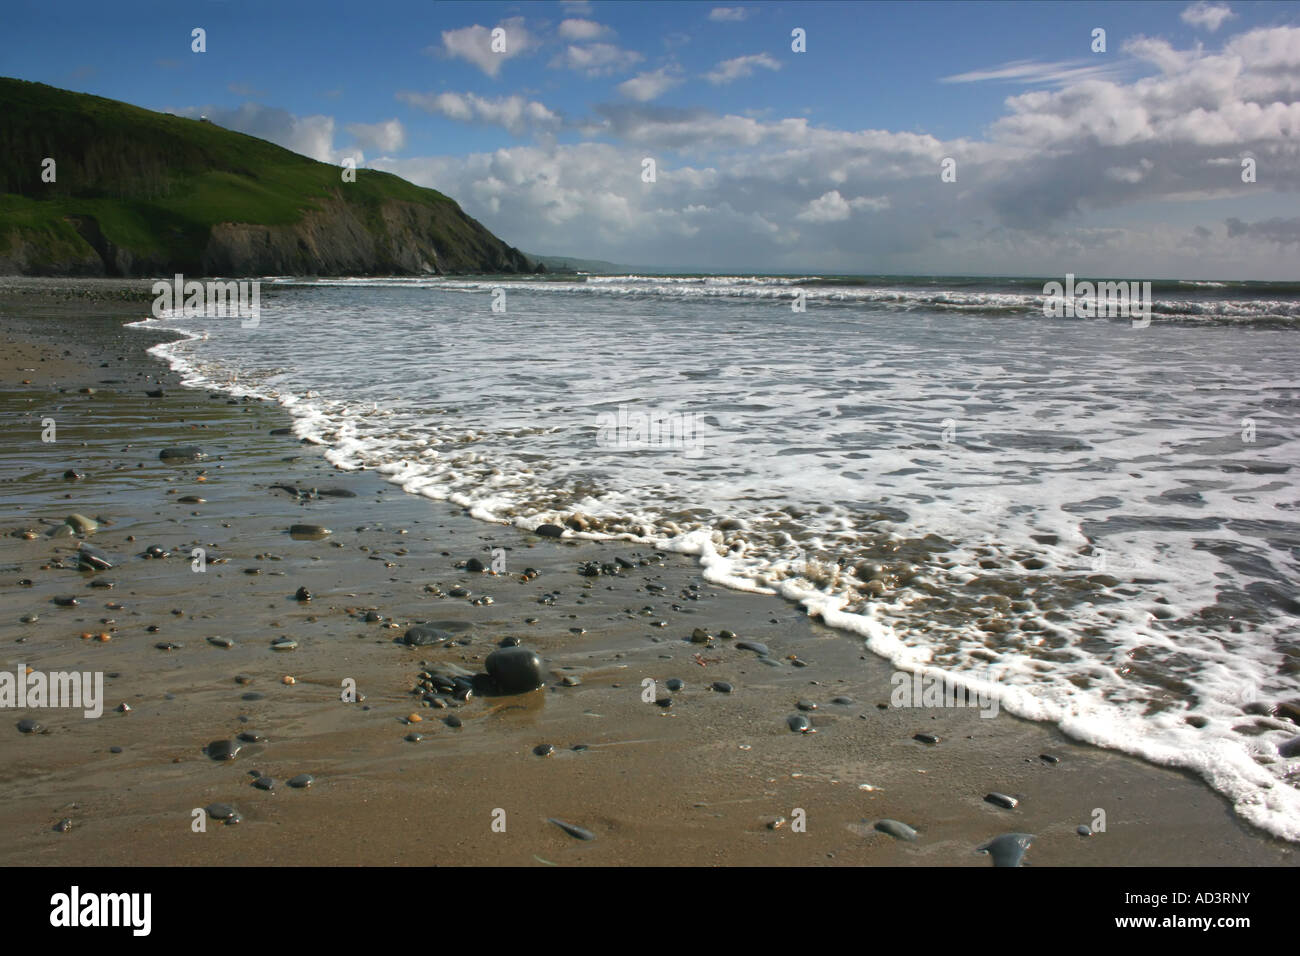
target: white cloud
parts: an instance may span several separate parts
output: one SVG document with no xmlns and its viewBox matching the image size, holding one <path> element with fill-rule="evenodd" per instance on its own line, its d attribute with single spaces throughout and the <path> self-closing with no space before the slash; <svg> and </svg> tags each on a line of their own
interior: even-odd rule
<svg viewBox="0 0 1300 956">
<path fill-rule="evenodd" d="M 535 45 L 536 41 L 524 26 L 523 17 L 512 17 L 497 24 L 504 32 L 505 47 L 500 53 L 492 50 L 492 29 L 478 24 L 454 30 L 443 31 L 441 35 L 442 43 L 441 53 L 447 57 L 464 59 L 478 67 L 489 76 L 496 77 L 506 60 L 520 55 Z M 438 48 L 429 48 L 428 52 L 435 52 Z"/>
<path fill-rule="evenodd" d="M 395 118 L 387 121 L 373 124 L 350 123 L 345 129 L 365 148 L 380 153 L 388 153 L 401 150 L 405 143 L 405 131 L 400 121 Z"/>
<path fill-rule="evenodd" d="M 709 20 L 717 22 L 735 22 L 745 20 L 752 11 L 750 8 L 742 7 L 715 7 L 710 11 Z"/>
<path fill-rule="evenodd" d="M 1085 60 L 1074 60 L 1051 62 L 1022 60 L 1009 62 L 996 67 L 946 76 L 939 80 L 945 83 L 966 83 L 990 81 L 1001 81 L 1025 84 L 1063 84 L 1089 78 L 1102 78 L 1114 76 L 1120 71 L 1115 64 L 1095 64 Z"/>
<path fill-rule="evenodd" d="M 359 167 L 364 161 L 364 155 L 357 150 L 336 150 L 333 145 L 335 122 L 333 117 L 321 115 L 297 116 L 285 110 L 254 103 L 246 103 L 236 109 L 209 106 L 172 109 L 177 115 L 193 117 L 204 115 L 216 125 L 267 140 L 292 151 L 322 162 L 337 164 L 345 157 L 353 158 Z"/>
<path fill-rule="evenodd" d="M 657 98 L 683 81 L 675 74 L 680 72 L 680 68 L 669 65 L 650 72 L 641 73 L 618 85 L 617 90 L 622 95 L 639 102 L 647 102 Z"/>
<path fill-rule="evenodd" d="M 814 223 L 826 223 L 847 220 L 854 210 L 881 211 L 890 207 L 890 200 L 886 197 L 861 197 L 848 200 L 844 199 L 838 190 L 831 190 L 808 203 L 804 210 L 794 217 L 799 220 Z"/>
<path fill-rule="evenodd" d="M 705 75 L 705 79 L 716 85 L 730 83 L 737 79 L 751 76 L 759 66 L 773 71 L 781 69 L 781 63 L 766 53 L 762 53 L 730 59 L 720 62 L 714 69 Z"/>
<path fill-rule="evenodd" d="M 520 135 L 528 132 L 543 133 L 553 132 L 563 126 L 563 118 L 538 101 L 530 101 L 519 95 L 485 98 L 472 93 L 417 93 L 404 91 L 397 94 L 399 100 L 427 112 L 463 122 L 474 122 L 502 127 L 513 134 Z"/>
<path fill-rule="evenodd" d="M 592 43 L 584 46 L 569 45 L 563 52 L 552 59 L 549 65 L 553 68 L 564 68 L 585 73 L 588 77 L 593 77 L 626 71 L 645 58 L 639 52 L 623 49 L 609 43 Z"/>
<path fill-rule="evenodd" d="M 1181 12 L 1180 17 L 1184 22 L 1196 27 L 1202 27 L 1212 32 L 1217 31 L 1224 21 L 1237 15 L 1225 4 L 1214 4 L 1201 0 L 1186 8 Z"/>
<path fill-rule="evenodd" d="M 613 32 L 610 28 L 597 22 L 580 18 L 570 18 L 562 21 L 558 29 L 559 37 L 570 40 L 583 41 L 596 39 Z"/>
</svg>

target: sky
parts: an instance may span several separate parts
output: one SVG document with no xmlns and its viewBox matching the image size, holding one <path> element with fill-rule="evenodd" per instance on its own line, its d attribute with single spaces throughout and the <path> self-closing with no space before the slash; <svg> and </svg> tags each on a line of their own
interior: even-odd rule
<svg viewBox="0 0 1300 956">
<path fill-rule="evenodd" d="M 527 252 L 698 271 L 888 274 L 1007 274 L 1300 280 L 1300 2 L 747 2 L 473 2 L 169 0 L 114 2 L 7 0 L 0 30 L 0 73 L 213 121 L 326 162 L 385 170 L 446 193 L 497 235 Z"/>
</svg>

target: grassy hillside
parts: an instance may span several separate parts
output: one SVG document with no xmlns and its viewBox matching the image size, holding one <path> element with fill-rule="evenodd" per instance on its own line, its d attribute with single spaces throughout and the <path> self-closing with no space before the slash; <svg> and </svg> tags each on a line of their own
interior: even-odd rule
<svg viewBox="0 0 1300 956">
<path fill-rule="evenodd" d="M 529 266 L 522 254 L 498 240 L 444 195 L 379 171 L 357 170 L 355 183 L 342 182 L 341 168 L 314 161 L 270 143 L 205 122 L 149 111 L 125 103 L 18 80 L 0 79 L 0 260 L 20 249 L 29 260 L 27 272 L 94 271 L 95 259 L 103 262 L 104 273 L 148 274 L 172 270 L 198 274 L 213 255 L 214 227 L 231 223 L 263 228 L 254 233 L 280 243 L 311 222 L 316 264 L 309 249 L 300 253 L 307 272 L 330 273 L 330 261 L 371 260 L 376 272 L 424 271 L 397 267 L 407 250 L 393 248 L 401 241 L 423 242 L 437 259 L 435 272 L 521 271 Z M 57 181 L 42 182 L 42 161 L 48 156 L 56 161 Z M 346 234 L 371 251 L 339 248 Z M 394 210 L 401 212 L 402 224 L 394 227 Z M 342 215 L 348 228 L 334 228 Z"/>
</svg>

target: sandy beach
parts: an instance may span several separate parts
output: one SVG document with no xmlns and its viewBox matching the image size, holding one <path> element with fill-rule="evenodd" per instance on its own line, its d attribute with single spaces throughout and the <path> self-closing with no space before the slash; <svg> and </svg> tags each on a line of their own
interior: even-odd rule
<svg viewBox="0 0 1300 956">
<path fill-rule="evenodd" d="M 0 309 L 4 450 L 0 462 L 1 670 L 103 672 L 106 699 L 98 719 L 70 709 L 11 710 L 0 729 L 0 863 L 7 865 L 780 865 L 990 866 L 977 848 L 1002 833 L 1034 834 L 1024 862 L 1041 866 L 1293 866 L 1296 849 L 1240 822 L 1226 801 L 1194 776 L 1073 742 L 1056 729 L 971 708 L 891 708 L 891 665 L 781 599 L 714 588 L 688 559 L 627 541 L 556 540 L 475 520 L 454 506 L 408 495 L 372 472 L 343 473 L 285 431 L 292 421 L 281 408 L 182 387 L 164 364 L 144 354 L 160 333 L 122 327 L 148 314 L 147 283 L 4 280 Z M 510 637 L 542 656 L 546 685 L 533 693 L 427 700 L 426 675 L 451 665 L 479 674 L 488 655 Z M 442 646 L 406 646 L 401 638 L 418 622 L 463 623 Z M 195 833 L 195 809 L 228 803 L 243 819 L 234 827 L 211 818 Z M 82 539 L 109 557 L 111 569 L 78 571 L 76 552 Z M 247 734 L 234 760 L 211 760 L 204 747 Z M 90 516 L 99 526 L 86 534 L 53 531 L 70 515 Z M 197 444 L 205 457 L 172 465 L 160 452 Z M 879 820 L 897 820 L 917 831 L 912 841 L 875 829 Z M 309 540 L 288 533 L 292 524 L 322 525 L 333 533 Z M 993 792 L 1016 798 L 1014 810 L 985 800 Z M 792 732 L 787 718 L 803 715 L 813 732 Z M 594 839 L 575 838 L 551 820 L 586 830 Z M 20 733 L 15 725 L 31 718 L 46 732 Z M 286 784 L 299 773 L 315 778 L 307 789 Z M 51 418 L 56 440 L 41 440 Z"/>
</svg>

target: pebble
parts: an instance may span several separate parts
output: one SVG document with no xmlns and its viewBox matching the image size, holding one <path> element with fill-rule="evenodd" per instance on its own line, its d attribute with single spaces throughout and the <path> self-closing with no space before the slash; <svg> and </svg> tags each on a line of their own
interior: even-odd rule
<svg viewBox="0 0 1300 956">
<path fill-rule="evenodd" d="M 298 647 L 297 641 L 289 638 L 278 638 L 271 643 L 271 649 L 278 651 L 284 651 L 293 650 Z"/>
<path fill-rule="evenodd" d="M 1032 843 L 1035 835 L 1022 833 L 1009 833 L 1000 835 L 977 849 L 977 852 L 987 853 L 992 856 L 993 867 L 1020 867 L 1026 852 Z"/>
<path fill-rule="evenodd" d="M 38 734 L 45 733 L 46 729 L 43 724 L 33 719 L 24 719 L 17 722 L 17 728 L 21 733 L 28 734 Z"/>
<path fill-rule="evenodd" d="M 1093 832 L 1090 826 L 1085 825 L 1081 825 L 1076 828 L 1076 834 L 1082 837 L 1091 837 Z"/>
<path fill-rule="evenodd" d="M 297 588 L 294 597 L 296 601 L 303 602 L 308 602 L 311 600 L 312 596 L 311 592 L 304 586 Z"/>
<path fill-rule="evenodd" d="M 734 645 L 737 649 L 753 651 L 761 656 L 770 656 L 770 652 L 767 646 L 761 642 L 745 640 L 747 641 L 739 641 Z"/>
<path fill-rule="evenodd" d="M 654 703 L 661 708 L 666 709 L 673 707 L 673 699 L 670 697 L 663 697 L 655 700 Z"/>
<path fill-rule="evenodd" d="M 178 503 L 193 504 L 201 504 L 206 503 L 206 499 L 195 495 L 187 495 L 177 498 Z"/>
<path fill-rule="evenodd" d="M 53 599 L 53 603 L 57 606 L 64 607 L 72 607 L 79 606 L 80 603 L 76 597 L 72 596 L 58 596 Z"/>
<path fill-rule="evenodd" d="M 221 820 L 228 820 L 237 815 L 237 811 L 233 806 L 223 803 L 215 803 L 206 807 L 205 811 L 208 816 L 214 819 Z"/>
<path fill-rule="evenodd" d="M 251 730 L 245 730 L 240 732 L 237 736 L 239 740 L 252 743 L 260 742 L 264 742 L 268 739 L 263 733 Z"/>
<path fill-rule="evenodd" d="M 1296 736 L 1282 743 L 1278 748 L 1279 753 L 1282 757 L 1289 758 L 1300 756 L 1300 736 Z"/>
<path fill-rule="evenodd" d="M 809 719 L 801 714 L 791 714 L 786 719 L 787 725 L 791 731 L 805 734 L 816 732 Z"/>
<path fill-rule="evenodd" d="M 452 639 L 454 635 L 445 629 L 425 624 L 420 624 L 411 627 L 405 633 L 402 639 L 403 643 L 409 646 L 427 646 L 443 644 Z"/>
<path fill-rule="evenodd" d="M 1005 794 L 997 792 L 991 792 L 984 797 L 985 801 L 1007 809 L 1015 809 L 1018 805 L 1019 801 L 1015 798 Z"/>
<path fill-rule="evenodd" d="M 805 699 L 797 701 L 796 706 L 800 711 L 813 711 L 818 709 L 818 703 L 811 701 Z"/>
<path fill-rule="evenodd" d="M 486 658 L 485 665 L 488 674 L 494 679 L 499 690 L 504 694 L 519 694 L 535 690 L 544 684 L 541 659 L 536 653 L 521 646 L 497 649 Z"/>
<path fill-rule="evenodd" d="M 705 630 L 697 627 L 692 633 L 691 638 L 691 643 L 706 644 L 712 640 L 712 636 Z"/>
<path fill-rule="evenodd" d="M 457 715 L 453 714 L 443 718 L 443 722 L 446 726 L 454 728 L 461 728 L 464 724 Z"/>
<path fill-rule="evenodd" d="M 1048 754 L 1040 754 L 1038 758 L 1049 764 L 1055 764 L 1059 762 L 1060 758 L 1056 756 Z"/>
<path fill-rule="evenodd" d="M 252 786 L 263 791 L 273 791 L 275 783 L 273 779 L 265 776 L 261 776 L 252 781 Z"/>
<path fill-rule="evenodd" d="M 160 461 L 177 461 L 196 460 L 204 457 L 204 452 L 197 446 L 173 446 L 162 450 L 159 454 Z"/>
<path fill-rule="evenodd" d="M 128 703 L 123 702 L 116 708 L 117 712 L 122 713 L 128 713 L 133 710 Z"/>
<path fill-rule="evenodd" d="M 469 572 L 481 572 L 485 570 L 485 567 L 481 561 L 477 558 L 471 557 L 465 563 L 465 570 Z"/>
<path fill-rule="evenodd" d="M 837 696 L 829 701 L 833 704 L 844 706 L 854 705 L 855 701 L 853 698 L 845 696 Z"/>
<path fill-rule="evenodd" d="M 424 740 L 424 735 L 417 732 L 412 732 L 407 734 L 404 738 L 408 742 L 418 742 Z"/>
<path fill-rule="evenodd" d="M 205 748 L 205 754 L 214 760 L 234 760 L 242 748 L 241 744 L 234 740 L 213 740 Z"/>
<path fill-rule="evenodd" d="M 99 523 L 93 519 L 79 514 L 72 514 L 65 518 L 65 524 L 73 528 L 74 531 L 79 534 L 86 534 L 94 532 L 99 526 Z"/>
<path fill-rule="evenodd" d="M 146 548 L 143 556 L 150 559 L 163 559 L 169 557 L 169 552 L 157 545 L 153 545 Z"/>
<path fill-rule="evenodd" d="M 533 754 L 540 757 L 544 757 L 551 756 L 555 751 L 555 747 L 551 744 L 539 744 L 533 748 Z"/>
<path fill-rule="evenodd" d="M 918 836 L 916 829 L 898 821 L 890 819 L 883 819 L 875 822 L 874 829 L 904 841 L 915 841 Z"/>
<path fill-rule="evenodd" d="M 104 552 L 82 541 L 79 547 L 77 558 L 80 567 L 93 570 L 107 570 L 113 567 L 111 560 Z"/>
<path fill-rule="evenodd" d="M 549 818 L 548 822 L 552 823 L 577 839 L 585 841 L 591 841 L 595 839 L 595 835 L 591 832 L 581 827 L 553 818 Z"/>
<path fill-rule="evenodd" d="M 288 785 L 293 788 L 302 789 L 310 787 L 314 782 L 314 776 L 305 773 L 294 776 L 287 781 Z"/>
<path fill-rule="evenodd" d="M 681 679 L 673 678 L 665 681 L 665 687 L 671 692 L 676 692 L 680 691 L 685 687 L 685 683 Z"/>
<path fill-rule="evenodd" d="M 728 694 L 732 693 L 734 689 L 733 685 L 728 682 L 722 681 L 715 681 L 710 685 L 711 689 L 717 692 Z"/>
<path fill-rule="evenodd" d="M 926 733 L 919 733 L 914 735 L 912 739 L 922 743 L 933 745 L 938 743 L 940 739 L 937 735 Z"/>
<path fill-rule="evenodd" d="M 65 833 L 71 831 L 74 822 L 69 818 L 64 818 L 54 825 L 53 830 L 56 832 Z"/>
<path fill-rule="evenodd" d="M 563 530 L 560 526 L 549 523 L 544 523 L 534 529 L 534 533 L 545 537 L 560 538 L 563 534 Z"/>
<path fill-rule="evenodd" d="M 235 643 L 232 639 L 221 636 L 209 636 L 206 641 L 216 647 L 227 649 L 234 647 Z"/>
<path fill-rule="evenodd" d="M 159 642 L 154 645 L 156 649 L 167 651 L 182 649 L 184 645 L 176 642 L 169 642 Z"/>
<path fill-rule="evenodd" d="M 311 524 L 295 524 L 290 527 L 289 532 L 291 536 L 296 539 L 319 539 L 333 534 L 332 530 L 319 525 Z"/>
</svg>

